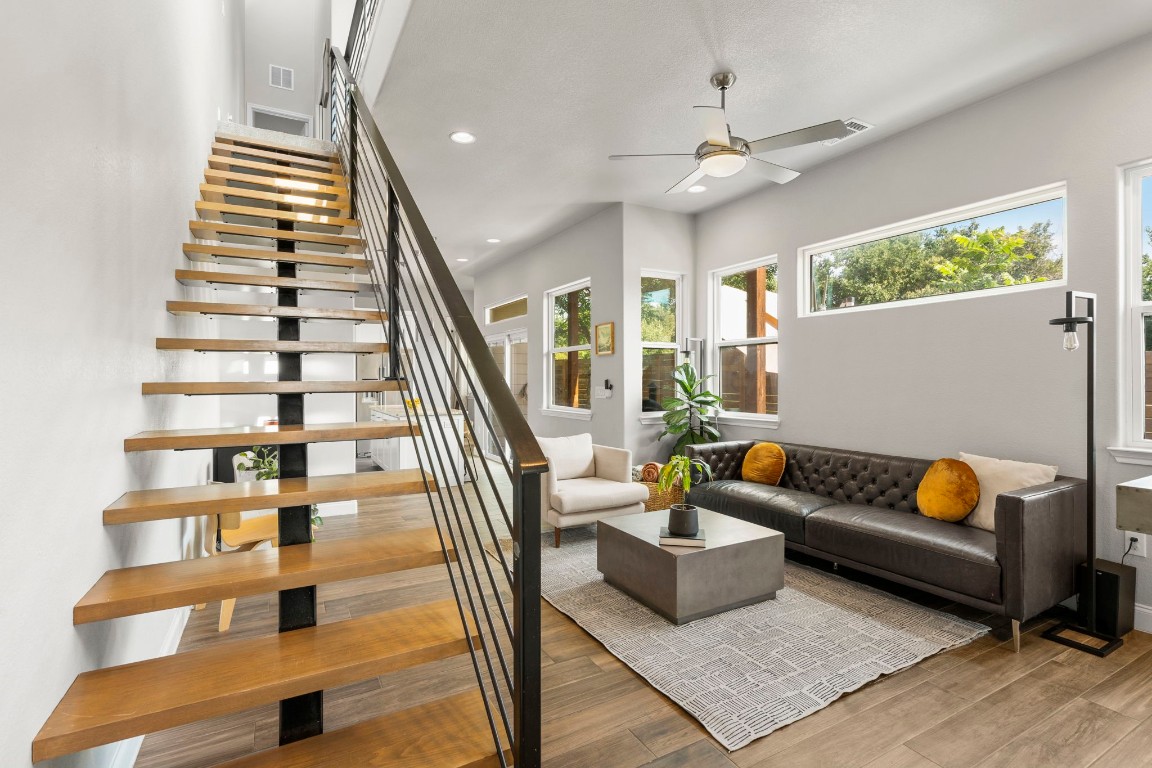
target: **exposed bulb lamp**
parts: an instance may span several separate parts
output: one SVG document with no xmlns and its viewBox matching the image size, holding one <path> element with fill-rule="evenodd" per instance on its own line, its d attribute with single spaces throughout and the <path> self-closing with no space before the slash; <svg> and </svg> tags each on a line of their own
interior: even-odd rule
<svg viewBox="0 0 1152 768">
<path fill-rule="evenodd" d="M 1078 608 L 1086 626 L 1065 622 L 1059 623 L 1042 633 L 1044 638 L 1101 657 L 1106 656 L 1121 646 L 1124 641 L 1097 632 L 1096 585 L 1097 561 L 1095 535 L 1096 501 L 1096 454 L 1094 421 L 1096 364 L 1095 335 L 1096 294 L 1068 290 L 1066 294 L 1066 313 L 1064 317 L 1049 320 L 1049 324 L 1061 326 L 1064 332 L 1063 348 L 1068 351 L 1079 350 L 1078 326 L 1084 325 L 1086 340 L 1086 365 L 1087 385 L 1086 390 L 1087 528 L 1086 532 L 1087 556 L 1085 572 L 1086 582 L 1079 585 Z M 1081 316 L 1074 315 L 1077 301 L 1085 302 L 1086 314 Z M 1076 635 L 1094 639 L 1095 643 L 1075 638 Z"/>
</svg>

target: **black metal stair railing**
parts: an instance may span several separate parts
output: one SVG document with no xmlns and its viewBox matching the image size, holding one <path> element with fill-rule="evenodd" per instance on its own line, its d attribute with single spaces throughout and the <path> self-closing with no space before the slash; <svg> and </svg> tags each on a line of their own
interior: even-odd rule
<svg viewBox="0 0 1152 768">
<path fill-rule="evenodd" d="M 454 551 L 457 559 L 447 564 L 461 619 L 479 638 L 470 656 L 484 700 L 486 714 L 501 765 L 534 768 L 540 765 L 540 477 L 548 465 L 399 171 L 344 58 L 334 47 L 329 54 L 326 96 L 330 130 L 345 168 L 354 215 L 360 222 L 380 309 L 386 313 L 389 375 L 407 382 L 403 418 L 420 432 L 415 441 L 421 468 L 437 482 L 426 484 L 427 496 L 445 552 Z M 486 440 L 506 448 L 488 459 L 478 447 Z"/>
</svg>

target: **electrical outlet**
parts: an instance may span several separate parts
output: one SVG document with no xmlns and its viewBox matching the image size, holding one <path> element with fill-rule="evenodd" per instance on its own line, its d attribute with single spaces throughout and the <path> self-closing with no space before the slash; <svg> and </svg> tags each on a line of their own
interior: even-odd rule
<svg viewBox="0 0 1152 768">
<path fill-rule="evenodd" d="M 1145 534 L 1133 532 L 1125 532 L 1125 538 L 1124 549 L 1127 550 L 1130 544 L 1132 549 L 1128 552 L 1129 556 L 1139 557 L 1143 558 L 1147 556 L 1146 543 L 1146 538 Z"/>
</svg>

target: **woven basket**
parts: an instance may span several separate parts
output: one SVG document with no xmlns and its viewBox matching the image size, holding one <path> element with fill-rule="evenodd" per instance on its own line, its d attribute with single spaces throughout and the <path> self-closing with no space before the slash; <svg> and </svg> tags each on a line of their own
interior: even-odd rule
<svg viewBox="0 0 1152 768">
<path fill-rule="evenodd" d="M 650 482 L 642 482 L 649 490 L 649 498 L 644 504 L 646 512 L 669 509 L 672 504 L 679 504 L 683 502 L 683 489 L 679 486 L 675 486 L 665 491 L 658 490 L 658 483 Z"/>
</svg>

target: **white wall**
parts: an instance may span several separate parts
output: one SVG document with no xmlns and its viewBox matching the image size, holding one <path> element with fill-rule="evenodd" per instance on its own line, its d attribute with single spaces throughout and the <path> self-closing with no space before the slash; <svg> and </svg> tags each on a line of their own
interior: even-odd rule
<svg viewBox="0 0 1152 768">
<path fill-rule="evenodd" d="M 319 90 L 319 62 L 324 40 L 331 34 L 332 12 L 330 0 L 245 0 L 244 36 L 245 40 L 245 90 L 248 103 L 315 117 Z M 294 70 L 294 89 L 290 91 L 269 85 L 269 65 L 285 66 Z M 236 116 L 239 122 L 247 122 L 247 109 Z"/>
<path fill-rule="evenodd" d="M 796 318 L 799 247 L 1053 182 L 1067 181 L 1069 287 L 1100 294 L 1098 420 L 1100 446 L 1116 444 L 1123 434 L 1116 388 L 1123 370 L 1118 343 L 1122 307 L 1118 166 L 1152 157 L 1152 102 L 1143 97 L 1152 63 L 1152 39 L 1145 38 L 933 121 L 811 171 L 786 186 L 774 187 L 698 217 L 698 318 L 703 321 L 708 270 L 772 254 L 780 255 L 780 430 L 723 429 L 724 438 L 759 437 L 927 457 L 954 456 L 960 451 L 1055 464 L 1066 474 L 1084 476 L 1084 357 L 1060 350 L 1060 332 L 1046 322 L 1064 313 L 1064 286 L 924 305 Z M 1099 452 L 1100 555 L 1120 559 L 1122 535 L 1114 529 L 1114 484 L 1148 473 L 1148 468 L 1117 464 L 1102 447 Z M 1139 558 L 1138 603 L 1152 603 L 1152 564 Z"/>
<path fill-rule="evenodd" d="M 181 252 L 217 115 L 239 109 L 240 3 L 168 3 L 137 0 L 102 5 L 45 0 L 35 3 L 6 3 L 0 11 L 8 76 L 0 84 L 0 100 L 10 108 L 2 129 L 9 183 L 0 188 L 0 209 L 8 214 L 0 238 L 6 292 L 0 311 L 5 359 L 0 371 L 0 420 L 7 436 L 0 444 L 0 487 L 4 491 L 6 552 L 0 560 L 0 577 L 7 586 L 0 599 L 0 657 L 6 660 L 0 704 L 0 763 L 7 767 L 30 766 L 30 742 L 76 675 L 84 670 L 159 655 L 179 630 L 179 611 L 73 627 L 71 608 L 107 569 L 181 558 L 183 531 L 179 521 L 104 528 L 100 510 L 128 489 L 191 485 L 204 480 L 208 457 L 205 452 L 124 454 L 122 438 L 143 430 L 213 425 L 218 413 L 215 398 L 141 397 L 141 382 L 211 377 L 199 355 L 155 351 L 155 337 L 206 334 L 204 323 L 173 318 L 164 311 L 164 300 L 197 294 L 180 290 L 172 271 L 183 264 Z M 55 762 L 59 766 L 108 766 L 118 747 L 112 746 Z"/>
</svg>

